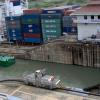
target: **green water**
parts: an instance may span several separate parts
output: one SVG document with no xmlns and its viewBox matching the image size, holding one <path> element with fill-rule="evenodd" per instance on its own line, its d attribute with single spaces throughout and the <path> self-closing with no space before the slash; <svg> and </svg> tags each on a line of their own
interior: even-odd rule
<svg viewBox="0 0 100 100">
<path fill-rule="evenodd" d="M 15 65 L 12 66 L 8 68 L 4 68 L 0 67 L 0 79 L 11 78 L 21 78 L 23 74 L 27 74 L 33 72 L 38 69 L 41 68 L 46 68 L 48 73 L 54 75 L 58 76 L 60 78 L 64 85 L 69 86 L 80 88 L 82 88 L 98 84 L 100 83 L 100 69 L 96 69 L 83 67 L 83 69 L 81 66 L 69 65 L 60 64 L 52 63 L 43 62 L 37 61 L 21 60 L 17 60 Z"/>
</svg>

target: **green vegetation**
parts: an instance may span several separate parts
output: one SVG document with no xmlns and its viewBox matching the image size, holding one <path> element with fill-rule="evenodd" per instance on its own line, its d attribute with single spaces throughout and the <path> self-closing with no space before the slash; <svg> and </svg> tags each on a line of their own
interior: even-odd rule
<svg viewBox="0 0 100 100">
<path fill-rule="evenodd" d="M 45 7 L 52 7 L 59 6 L 68 5 L 77 4 L 81 5 L 86 4 L 86 1 L 88 0 L 29 0 L 29 8 L 38 7 L 38 8 Z"/>
</svg>

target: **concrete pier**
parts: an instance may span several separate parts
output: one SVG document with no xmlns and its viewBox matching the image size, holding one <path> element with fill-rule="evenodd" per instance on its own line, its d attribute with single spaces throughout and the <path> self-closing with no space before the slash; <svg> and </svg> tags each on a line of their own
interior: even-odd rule
<svg viewBox="0 0 100 100">
<path fill-rule="evenodd" d="M 22 85 L 17 87 L 12 87 L 4 85 L 0 85 L 0 93 L 4 93 L 14 96 L 22 98 L 24 100 L 100 100 L 100 98 L 99 97 L 91 96 L 85 96 L 87 97 L 83 96 L 80 96 L 76 95 L 66 92 L 66 93 L 54 91 L 47 90 L 39 88 L 38 88 L 27 86 Z"/>
</svg>

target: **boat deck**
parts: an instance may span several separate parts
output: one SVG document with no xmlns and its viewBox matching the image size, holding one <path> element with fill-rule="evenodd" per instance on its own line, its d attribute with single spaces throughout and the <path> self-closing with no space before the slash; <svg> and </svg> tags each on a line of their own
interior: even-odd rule
<svg viewBox="0 0 100 100">
<path fill-rule="evenodd" d="M 21 85 L 16 87 L 13 87 L 5 85 L 0 85 L 0 92 L 8 94 L 14 96 L 22 98 L 24 100 L 100 100 L 100 98 L 99 97 L 85 96 L 87 97 L 75 95 L 73 94 L 60 92 L 47 90 L 39 88 L 36 88 L 34 87 Z"/>
</svg>

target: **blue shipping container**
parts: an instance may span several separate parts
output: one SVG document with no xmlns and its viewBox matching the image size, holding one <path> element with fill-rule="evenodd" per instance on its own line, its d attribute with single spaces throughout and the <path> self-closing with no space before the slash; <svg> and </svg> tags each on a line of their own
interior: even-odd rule
<svg viewBox="0 0 100 100">
<path fill-rule="evenodd" d="M 40 25 L 31 24 L 33 25 L 29 24 L 31 25 L 24 24 L 23 26 L 22 24 L 22 32 L 26 33 L 24 32 L 35 33 L 41 33 L 41 29 Z"/>
<path fill-rule="evenodd" d="M 63 27 L 63 32 L 70 33 L 77 33 L 77 27 Z"/>
<path fill-rule="evenodd" d="M 38 29 L 39 28 L 40 30 L 41 26 L 40 25 L 32 24 L 26 24 L 22 25 L 23 28 L 28 29 L 32 28 L 33 29 Z"/>
<path fill-rule="evenodd" d="M 20 20 L 21 17 L 19 16 L 12 16 L 10 17 L 5 17 L 5 20 L 8 21 Z"/>
<path fill-rule="evenodd" d="M 45 14 L 54 14 L 58 13 L 62 14 L 62 10 L 58 10 L 54 9 L 56 10 L 42 10 L 42 13 Z"/>
<path fill-rule="evenodd" d="M 11 35 L 22 36 L 22 34 L 17 33 L 13 33 L 7 32 L 7 35 Z"/>
<path fill-rule="evenodd" d="M 19 29 L 15 29 L 11 28 L 13 29 L 7 29 L 8 32 L 15 33 L 21 33 L 21 30 Z"/>
<path fill-rule="evenodd" d="M 62 15 L 60 14 L 41 14 L 41 19 L 61 19 L 62 17 Z"/>
<path fill-rule="evenodd" d="M 6 34 L 9 36 L 21 37 L 23 36 L 20 34 L 15 33 Z"/>
<path fill-rule="evenodd" d="M 17 34 L 18 35 L 14 34 L 7 34 L 8 41 L 9 39 L 12 40 L 23 40 L 23 37 L 22 36 Z"/>
<path fill-rule="evenodd" d="M 26 24 L 22 26 L 22 32 L 25 33 L 41 33 L 41 29 L 40 26 L 36 25 L 26 25 Z"/>
<path fill-rule="evenodd" d="M 34 33 L 32 34 L 37 33 L 39 33 L 40 35 L 41 31 L 40 29 L 28 29 L 22 28 L 22 33 Z"/>
<path fill-rule="evenodd" d="M 10 37 L 22 37 L 22 35 L 21 34 L 13 33 L 7 33 L 7 36 Z"/>
<path fill-rule="evenodd" d="M 8 30 L 7 31 L 7 36 L 12 38 L 14 36 L 20 38 L 18 37 L 22 37 L 22 35 L 21 30 L 17 29 L 10 29 Z"/>
<path fill-rule="evenodd" d="M 40 38 L 24 38 L 24 42 L 37 43 L 42 43 L 42 39 Z"/>
</svg>

